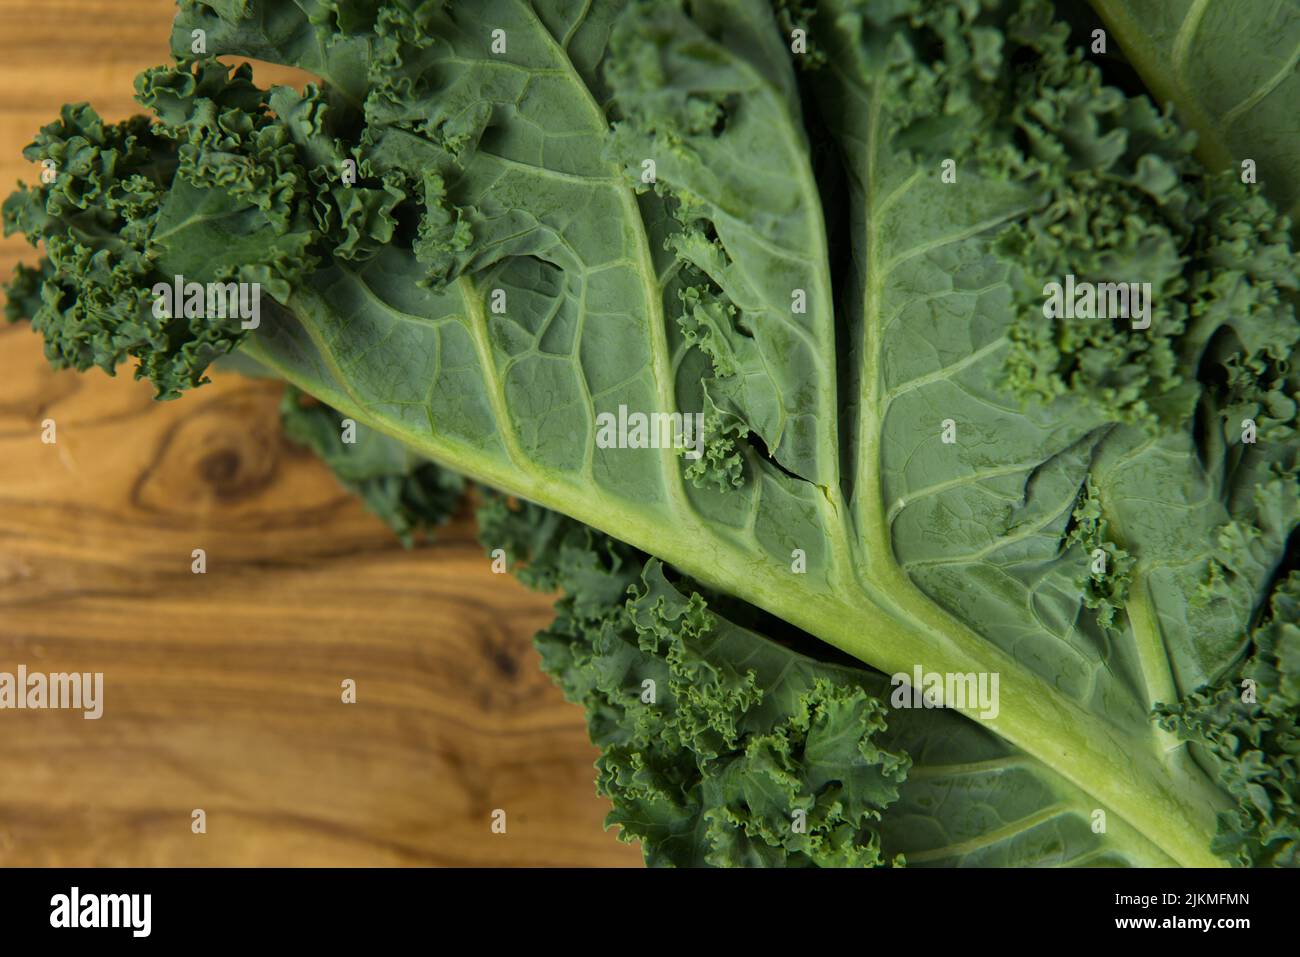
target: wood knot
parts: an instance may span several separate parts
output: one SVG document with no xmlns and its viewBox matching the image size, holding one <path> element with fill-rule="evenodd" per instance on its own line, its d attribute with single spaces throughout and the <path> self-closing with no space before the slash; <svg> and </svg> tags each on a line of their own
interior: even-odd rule
<svg viewBox="0 0 1300 957">
<path fill-rule="evenodd" d="M 241 460 L 237 450 L 229 449 L 215 451 L 201 459 L 198 465 L 198 471 L 201 478 L 206 482 L 215 486 L 226 486 L 236 479 L 240 472 Z"/>
<path fill-rule="evenodd" d="M 229 504 L 258 494 L 274 481 L 282 448 L 277 417 L 262 395 L 239 393 L 202 406 L 176 423 L 168 432 L 136 488 L 137 503 L 154 511 L 177 512 L 203 509 L 205 503 Z"/>
</svg>

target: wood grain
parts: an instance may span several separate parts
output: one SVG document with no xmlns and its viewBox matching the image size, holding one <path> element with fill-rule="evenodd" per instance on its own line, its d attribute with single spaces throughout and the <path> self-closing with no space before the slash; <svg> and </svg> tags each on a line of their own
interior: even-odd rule
<svg viewBox="0 0 1300 957">
<path fill-rule="evenodd" d="M 28 328 L 0 328 L 0 671 L 104 671 L 104 718 L 88 722 L 77 712 L 0 710 L 0 865 L 636 865 L 641 856 L 600 827 L 607 805 L 593 793 L 593 757 L 581 717 L 541 672 L 529 638 L 549 620 L 549 601 L 492 572 L 463 515 L 430 546 L 407 552 L 309 456 L 285 443 L 278 430 L 278 385 L 224 376 L 174 403 L 152 402 L 150 387 L 124 377 L 51 372 Z M 133 112 L 131 77 L 141 68 L 166 60 L 169 0 L 0 0 L 0 194 L 34 173 L 18 152 L 65 101 L 88 100 L 109 119 Z M 0 278 L 35 253 L 12 236 L 0 245 Z M 358 703 L 342 704 L 339 684 L 347 677 L 358 682 Z M 191 833 L 191 811 L 207 812 L 207 834 Z M 207 574 L 190 572 L 194 548 L 206 550 Z M 40 442 L 44 419 L 56 421 L 57 443 Z M 506 810 L 506 834 L 491 833 L 490 816 Z"/>
</svg>

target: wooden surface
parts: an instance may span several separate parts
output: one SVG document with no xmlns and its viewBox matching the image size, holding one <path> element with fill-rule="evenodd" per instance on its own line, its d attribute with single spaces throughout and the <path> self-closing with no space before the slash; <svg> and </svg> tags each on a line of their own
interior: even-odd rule
<svg viewBox="0 0 1300 957">
<path fill-rule="evenodd" d="M 593 757 L 581 716 L 542 675 L 529 638 L 549 620 L 549 601 L 490 571 L 466 516 L 444 532 L 437 544 L 408 552 L 334 482 L 320 463 L 284 443 L 277 427 L 278 386 L 225 376 L 173 403 L 155 403 L 148 385 L 93 373 L 52 373 L 28 328 L 0 328 L 0 671 L 104 671 L 104 718 L 87 722 L 78 711 L 0 711 L 0 865 L 637 865 L 641 855 L 601 829 L 606 803 L 593 794 Z M 140 68 L 165 61 L 171 11 L 169 0 L 0 0 L 0 195 L 37 173 L 19 151 L 65 101 L 88 100 L 109 119 L 134 113 L 131 79 Z M 35 253 L 16 236 L 0 243 L 0 278 Z M 356 705 L 340 702 L 340 683 L 349 677 L 359 684 Z M 208 573 L 191 574 L 191 550 L 206 549 Z M 41 421 L 56 420 L 57 444 L 40 442 Z M 191 833 L 191 811 L 207 813 L 207 834 Z M 491 813 L 506 810 L 506 834 L 491 833 Z"/>
</svg>

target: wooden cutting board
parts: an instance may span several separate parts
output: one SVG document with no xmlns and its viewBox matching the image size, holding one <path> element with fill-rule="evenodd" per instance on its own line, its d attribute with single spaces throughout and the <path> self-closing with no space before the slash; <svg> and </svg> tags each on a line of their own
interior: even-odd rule
<svg viewBox="0 0 1300 957">
<path fill-rule="evenodd" d="M 278 429 L 278 385 L 225 376 L 173 403 L 154 403 L 148 384 L 48 369 L 37 337 L 24 327 L 0 327 L 0 670 L 104 672 L 104 716 L 95 722 L 69 711 L 0 711 L 0 865 L 637 865 L 640 852 L 601 830 L 607 803 L 594 795 L 594 757 L 581 716 L 542 675 L 530 635 L 549 621 L 550 598 L 529 594 L 508 576 L 493 575 L 465 515 L 429 546 L 407 551 L 309 456 L 286 444 Z M 134 113 L 132 78 L 142 68 L 167 61 L 170 0 L 0 0 L 0 196 L 38 172 L 19 152 L 66 101 L 89 100 L 108 120 Z M 0 242 L 0 278 L 36 254 L 17 236 Z M 342 703 L 341 682 L 357 682 L 357 703 Z M 190 571 L 195 548 L 206 550 L 206 574 Z M 206 834 L 192 833 L 194 810 L 206 814 Z M 40 441 L 46 419 L 55 421 L 56 443 Z M 492 833 L 492 814 L 505 810 L 505 834 Z"/>
</svg>

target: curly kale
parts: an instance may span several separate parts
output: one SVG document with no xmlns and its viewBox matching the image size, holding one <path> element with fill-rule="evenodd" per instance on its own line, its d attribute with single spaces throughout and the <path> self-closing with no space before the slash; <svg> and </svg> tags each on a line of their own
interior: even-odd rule
<svg viewBox="0 0 1300 957">
<path fill-rule="evenodd" d="M 1296 245 L 1300 15 L 1287 3 L 1142 0 L 592 0 L 586 3 L 179 0 L 171 63 L 140 75 L 137 98 L 154 116 L 105 125 L 86 105 L 68 107 L 26 151 L 43 176 L 4 202 L 4 227 L 44 246 L 44 260 L 14 273 L 5 315 L 30 320 L 54 366 L 113 370 L 126 361 L 166 399 L 202 383 L 213 361 L 236 355 L 291 383 L 285 429 L 314 450 L 408 542 L 455 507 L 463 476 L 481 490 L 484 544 L 505 550 L 525 584 L 560 593 L 556 622 L 536 639 L 548 671 L 586 712 L 613 823 L 656 864 L 867 865 L 1296 865 L 1296 531 L 1300 523 L 1300 258 Z M 151 290 L 179 277 L 193 282 L 258 284 L 261 325 L 160 307 Z M 260 87 L 231 57 L 293 65 L 317 78 L 300 89 Z M 602 425 L 629 412 L 656 428 L 609 441 Z M 705 426 L 695 447 L 660 439 L 687 416 Z M 339 441 L 344 418 L 357 423 L 357 443 Z"/>
</svg>

